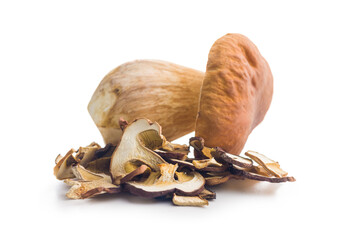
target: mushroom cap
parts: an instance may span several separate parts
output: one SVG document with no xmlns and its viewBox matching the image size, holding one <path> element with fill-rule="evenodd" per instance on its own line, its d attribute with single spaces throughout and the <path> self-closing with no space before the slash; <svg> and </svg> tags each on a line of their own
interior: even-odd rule
<svg viewBox="0 0 360 240">
<path fill-rule="evenodd" d="M 164 136 L 171 141 L 194 131 L 198 105 L 198 99 L 202 82 L 204 77 L 203 72 L 164 61 L 156 60 L 135 60 L 137 61 L 128 62 L 121 65 L 113 70 L 105 76 L 95 91 L 88 105 L 88 110 L 92 118 L 102 135 L 105 143 L 119 144 L 123 131 L 118 123 L 120 117 L 129 122 L 131 122 L 137 118 L 144 117 L 157 122 L 164 128 Z"/>
<path fill-rule="evenodd" d="M 207 147 L 220 147 L 229 153 L 237 155 L 241 152 L 250 133 L 263 119 L 270 105 L 273 92 L 273 79 L 270 67 L 257 48 L 248 38 L 240 34 L 227 34 L 216 41 L 211 48 L 208 58 L 207 67 L 200 96 L 198 116 L 196 122 L 195 135 L 204 138 Z"/>
</svg>

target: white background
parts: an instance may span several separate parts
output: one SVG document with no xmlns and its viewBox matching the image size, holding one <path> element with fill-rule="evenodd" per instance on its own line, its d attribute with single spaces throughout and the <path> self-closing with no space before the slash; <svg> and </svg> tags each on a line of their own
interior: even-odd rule
<svg viewBox="0 0 360 240">
<path fill-rule="evenodd" d="M 360 9 L 355 1 L 233 1 L 162 1 L 98 1 L 1 1 L 0 5 L 1 155 L 1 231 L 2 239 L 38 238 L 57 239 L 214 239 L 322 239 L 329 237 L 348 239 L 359 239 L 359 182 L 360 90 Z M 253 132 L 244 150 L 256 150 L 280 162 L 282 167 L 298 180 L 294 183 L 276 184 L 232 181 L 215 188 L 218 197 L 205 208 L 175 207 L 170 202 L 139 198 L 124 194 L 113 196 L 102 196 L 87 200 L 68 200 L 65 196 L 68 187 L 53 176 L 54 158 L 60 153 L 96 141 L 102 144 L 102 138 L 87 112 L 87 104 L 100 81 L 110 70 L 125 62 L 137 59 L 161 59 L 205 71 L 208 52 L 214 41 L 229 32 L 242 33 L 250 38 L 258 47 L 271 66 L 275 82 L 273 102 L 265 119 Z"/>
</svg>

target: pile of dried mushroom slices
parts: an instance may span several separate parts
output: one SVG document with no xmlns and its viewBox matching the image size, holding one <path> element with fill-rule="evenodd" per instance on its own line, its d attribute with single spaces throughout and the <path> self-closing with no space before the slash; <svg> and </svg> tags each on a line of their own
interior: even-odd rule
<svg viewBox="0 0 360 240">
<path fill-rule="evenodd" d="M 66 196 L 73 199 L 85 199 L 99 194 L 127 192 L 138 196 L 155 198 L 159 197 L 170 198 L 175 205 L 192 206 L 201 206 L 208 205 L 208 200 L 216 197 L 215 193 L 205 188 L 223 183 L 231 179 L 250 179 L 275 183 L 290 181 L 295 181 L 294 177 L 288 177 L 286 172 L 281 169 L 279 163 L 272 160 L 257 152 L 249 151 L 244 154 L 248 157 L 243 157 L 230 154 L 217 147 L 213 148 L 205 147 L 203 138 L 197 137 L 190 138 L 189 146 L 176 144 L 168 142 L 161 133 L 161 128 L 157 123 L 153 123 L 146 119 L 138 119 L 125 127 L 121 141 L 117 147 L 109 144 L 103 148 L 95 142 L 85 147 L 80 147 L 76 152 L 73 148 L 64 156 L 57 156 L 55 163 L 54 174 L 58 180 L 62 180 L 71 187 Z M 189 158 L 190 145 L 194 150 L 194 158 Z"/>
</svg>

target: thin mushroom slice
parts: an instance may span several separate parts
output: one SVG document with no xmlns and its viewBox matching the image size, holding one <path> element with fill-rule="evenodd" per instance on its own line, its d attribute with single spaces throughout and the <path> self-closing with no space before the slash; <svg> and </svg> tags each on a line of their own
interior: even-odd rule
<svg viewBox="0 0 360 240">
<path fill-rule="evenodd" d="M 104 146 L 104 147 L 99 149 L 95 151 L 95 158 L 98 159 L 98 158 L 111 157 L 116 147 L 115 145 L 109 143 Z"/>
<path fill-rule="evenodd" d="M 114 152 L 111 160 L 110 167 L 110 171 L 113 178 L 119 181 L 123 177 L 130 172 L 126 172 L 125 165 L 128 161 L 135 160 L 140 161 L 149 166 L 152 170 L 156 171 L 160 171 L 158 165 L 166 162 L 157 154 L 153 150 L 157 149 L 162 146 L 165 139 L 161 134 L 161 127 L 157 123 L 153 123 L 146 119 L 137 119 L 126 127 L 125 129 L 120 143 Z"/>
<path fill-rule="evenodd" d="M 122 184 L 129 181 L 133 180 L 135 177 L 145 173 L 146 171 L 150 171 L 149 167 L 146 165 L 141 165 L 141 166 L 131 172 L 121 179 L 120 182 Z"/>
<path fill-rule="evenodd" d="M 204 189 L 201 193 L 200 192 L 198 196 L 204 199 L 210 200 L 212 199 L 216 199 L 216 193 L 204 188 Z"/>
<path fill-rule="evenodd" d="M 193 160 L 192 163 L 195 167 L 195 168 L 200 169 L 202 169 L 208 167 L 222 167 L 223 165 L 217 162 L 214 158 L 210 158 L 210 159 Z"/>
<path fill-rule="evenodd" d="M 239 166 L 240 167 L 247 168 L 251 168 L 253 165 L 253 163 L 251 159 L 246 158 L 228 153 L 218 147 L 216 147 L 211 153 L 212 156 L 218 161 L 224 163 L 224 162 Z"/>
<path fill-rule="evenodd" d="M 215 176 L 205 177 L 206 183 L 206 185 L 210 186 L 214 186 L 217 185 L 222 184 L 230 180 L 230 179 L 243 180 L 245 179 L 245 177 L 238 175 L 229 174 L 229 175 L 220 176 Z"/>
<path fill-rule="evenodd" d="M 57 159 L 57 162 L 54 168 L 54 175 L 55 175 L 57 179 L 61 180 L 65 179 L 74 178 L 75 176 L 72 171 L 72 166 L 76 165 L 78 163 L 72 154 L 76 152 L 74 151 L 76 150 L 72 149 L 67 152 L 67 153 L 63 158 L 59 160 L 59 156 Z"/>
<path fill-rule="evenodd" d="M 183 195 L 187 195 L 193 196 L 198 194 L 203 191 L 205 182 L 205 180 L 200 173 L 194 172 L 186 173 L 182 176 L 176 172 L 178 165 L 176 165 L 165 163 L 159 165 L 160 171 L 160 175 L 159 172 L 150 174 L 149 178 L 142 182 L 132 181 L 125 183 L 124 187 L 132 194 L 144 197 L 158 197 L 165 196 L 168 194 L 177 193 Z M 177 181 L 175 178 L 175 172 L 177 177 Z M 152 179 L 149 181 L 150 177 Z"/>
<path fill-rule="evenodd" d="M 110 183 L 105 180 L 86 181 L 80 180 L 67 179 L 63 181 L 68 185 L 72 186 L 69 190 L 66 195 L 68 198 L 75 199 L 83 199 L 95 196 L 96 195 L 107 193 L 117 193 L 121 192 L 121 188 L 120 187 Z"/>
<path fill-rule="evenodd" d="M 207 200 L 202 198 L 203 197 L 195 196 L 181 196 L 174 194 L 172 200 L 173 204 L 179 206 L 204 206 L 208 205 L 208 201 Z"/>
<path fill-rule="evenodd" d="M 173 159 L 186 160 L 187 158 L 187 154 L 186 154 L 179 152 L 169 152 L 161 150 L 155 150 L 155 154 L 156 153 L 160 156 L 166 161 L 170 160 L 168 159 Z"/>
<path fill-rule="evenodd" d="M 167 152 L 180 153 L 187 155 L 190 151 L 189 146 L 185 144 L 180 144 L 172 143 L 167 141 L 166 140 L 160 149 Z"/>
<path fill-rule="evenodd" d="M 192 137 L 191 139 L 190 137 L 189 143 L 194 149 L 194 154 L 196 159 L 207 159 L 212 158 L 211 152 L 214 150 L 211 148 L 205 147 L 204 143 L 204 139 L 200 137 Z"/>
<path fill-rule="evenodd" d="M 246 169 L 233 165 L 231 172 L 232 174 L 245 177 L 245 178 L 260 181 L 265 181 L 273 183 L 289 182 L 293 182 L 297 180 L 293 177 L 266 177 L 266 176 L 250 172 L 247 172 Z"/>
<path fill-rule="evenodd" d="M 110 165 L 111 157 L 102 157 L 97 159 L 96 159 L 92 161 L 87 164 L 86 169 L 95 173 L 103 173 L 109 175 L 110 175 Z"/>
<path fill-rule="evenodd" d="M 261 166 L 272 175 L 276 177 L 285 177 L 289 174 L 288 173 L 281 169 L 279 163 L 273 160 L 272 160 L 264 155 L 254 151 L 248 151 L 244 154 L 247 156 L 248 156 Z"/>
<path fill-rule="evenodd" d="M 97 150 L 101 149 L 100 145 L 98 145 L 98 144 L 94 142 L 85 147 L 80 147 L 78 150 L 76 155 L 75 156 L 76 159 L 79 164 L 86 167 L 89 162 L 95 159 L 95 154 Z"/>
<path fill-rule="evenodd" d="M 78 164 L 78 165 L 72 167 L 73 174 L 74 174 L 77 179 L 86 181 L 105 180 L 109 182 L 111 182 L 111 177 L 107 175 L 94 173 L 90 171 L 82 166 Z"/>
</svg>

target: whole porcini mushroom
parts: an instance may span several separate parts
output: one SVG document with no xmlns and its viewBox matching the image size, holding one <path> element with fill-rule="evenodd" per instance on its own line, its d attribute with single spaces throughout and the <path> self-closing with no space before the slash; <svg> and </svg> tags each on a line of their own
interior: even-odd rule
<svg viewBox="0 0 360 240">
<path fill-rule="evenodd" d="M 119 144 L 123 131 L 118 119 L 123 118 L 124 121 L 131 122 L 138 118 L 147 118 L 157 122 L 162 126 L 164 136 L 170 141 L 174 140 L 187 134 L 194 131 L 201 85 L 204 77 L 204 73 L 200 71 L 163 61 L 153 60 L 139 60 L 123 64 L 113 70 L 105 76 L 95 91 L 88 105 L 88 110 L 92 118 L 102 135 L 105 143 Z"/>
<path fill-rule="evenodd" d="M 249 135 L 252 131 L 263 119 L 270 105 L 273 92 L 273 79 L 270 67 L 257 48 L 248 38 L 240 34 L 227 34 L 216 41 L 213 45 L 209 54 L 205 76 L 202 86 L 199 105 L 198 115 L 196 120 L 195 135 L 204 138 L 207 147 L 220 147 L 229 153 L 239 155 Z"/>
</svg>

